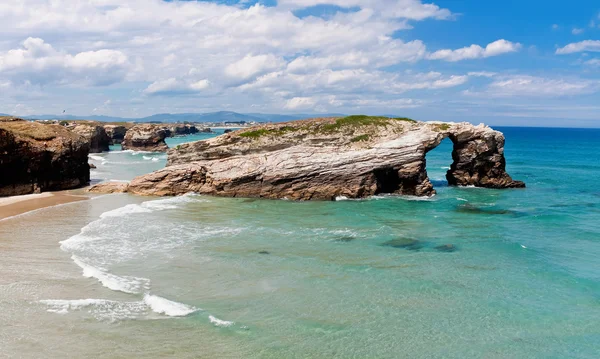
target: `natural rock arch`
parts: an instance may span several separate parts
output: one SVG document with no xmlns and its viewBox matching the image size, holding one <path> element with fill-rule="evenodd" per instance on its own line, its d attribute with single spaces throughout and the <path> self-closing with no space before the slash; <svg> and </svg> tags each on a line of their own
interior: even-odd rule
<svg viewBox="0 0 600 359">
<path fill-rule="evenodd" d="M 333 199 L 337 197 L 360 198 L 382 193 L 424 196 L 436 194 L 426 172 L 426 154 L 448 137 L 454 142 L 453 163 L 447 177 L 450 185 L 469 185 L 494 188 L 525 187 L 522 182 L 512 180 L 505 170 L 504 147 L 504 135 L 484 125 L 475 126 L 467 123 L 425 123 L 404 119 L 351 117 L 340 119 L 318 119 L 260 126 L 247 130 L 241 130 L 211 139 L 183 145 L 169 151 L 168 167 L 133 180 L 128 188 L 129 192 L 145 195 L 177 195 L 190 192 L 233 197 L 287 198 L 296 200 Z"/>
</svg>

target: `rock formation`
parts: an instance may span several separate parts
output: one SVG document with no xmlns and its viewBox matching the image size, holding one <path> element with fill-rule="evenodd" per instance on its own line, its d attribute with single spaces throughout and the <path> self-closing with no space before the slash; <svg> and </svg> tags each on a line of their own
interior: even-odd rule
<svg viewBox="0 0 600 359">
<path fill-rule="evenodd" d="M 128 129 L 134 126 L 133 124 L 121 125 L 111 124 L 107 124 L 103 126 L 107 134 L 110 139 L 110 145 L 118 144 L 122 143 Z"/>
<path fill-rule="evenodd" d="M 89 144 L 86 139 L 58 125 L 38 123 L 11 118 L 0 118 L 0 196 L 7 196 L 37 193 L 45 191 L 69 189 L 84 186 L 89 182 L 90 170 L 88 163 Z"/>
<path fill-rule="evenodd" d="M 140 124 L 134 126 L 128 130 L 123 140 L 122 145 L 123 150 L 145 151 L 162 152 L 166 152 L 168 148 L 164 140 L 171 135 L 170 131 L 165 125 L 144 124 Z"/>
<path fill-rule="evenodd" d="M 73 126 L 69 126 L 68 129 L 82 136 L 89 142 L 90 146 L 90 153 L 99 153 L 104 152 L 109 150 L 109 144 L 111 143 L 111 139 L 107 134 L 103 126 L 92 122 L 87 123 L 82 121 L 83 122 L 78 122 Z"/>
<path fill-rule="evenodd" d="M 178 136 L 182 136 L 197 133 L 199 132 L 195 125 L 185 124 L 175 124 L 177 125 L 170 126 L 169 129 L 171 134 L 170 135 L 171 137 Z"/>
<path fill-rule="evenodd" d="M 498 188 L 524 187 L 524 183 L 512 180 L 505 170 L 503 134 L 483 125 L 475 126 L 468 123 L 426 123 L 405 119 L 394 119 L 379 117 L 351 116 L 344 118 L 316 119 L 266 125 L 240 130 L 207 140 L 182 145 L 170 150 L 167 168 L 135 178 L 127 188 L 130 193 L 145 195 L 177 195 L 189 192 L 222 196 L 243 197 L 286 198 L 295 200 L 332 199 L 337 197 L 358 198 L 384 193 L 423 196 L 432 196 L 435 191 L 427 175 L 425 155 L 448 137 L 454 142 L 454 162 L 447 175 L 450 184 Z"/>
</svg>

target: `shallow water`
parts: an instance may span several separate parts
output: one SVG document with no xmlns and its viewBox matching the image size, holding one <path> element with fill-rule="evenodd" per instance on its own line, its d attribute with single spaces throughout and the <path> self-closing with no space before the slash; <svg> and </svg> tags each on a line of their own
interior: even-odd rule
<svg viewBox="0 0 600 359">
<path fill-rule="evenodd" d="M 0 323 L 0 341 L 4 354 L 25 357 L 71 357 L 126 358 L 130 357 L 359 358 L 596 358 L 600 350 L 600 193 L 594 180 L 600 176 L 599 130 L 501 129 L 507 136 L 506 155 L 512 177 L 528 182 L 528 189 L 503 191 L 448 187 L 443 177 L 451 161 L 449 141 L 428 154 L 428 172 L 439 194 L 429 200 L 384 196 L 359 201 L 305 202 L 218 198 L 193 195 L 164 199 L 111 195 L 44 211 L 0 224 L 0 251 L 11 254 L 0 262 Z M 104 153 L 97 169 L 111 179 L 127 179 L 165 163 L 138 156 L 157 158 L 165 154 Z M 110 170 L 110 161 L 118 162 L 122 158 L 130 164 Z"/>
</svg>

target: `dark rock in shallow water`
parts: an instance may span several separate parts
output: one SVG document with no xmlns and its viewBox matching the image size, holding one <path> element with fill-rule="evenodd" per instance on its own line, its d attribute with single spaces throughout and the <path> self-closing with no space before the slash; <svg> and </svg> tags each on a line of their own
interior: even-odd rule
<svg viewBox="0 0 600 359">
<path fill-rule="evenodd" d="M 260 253 L 258 254 L 267 255 L 271 253 L 267 251 L 261 251 L 257 253 Z"/>
<path fill-rule="evenodd" d="M 93 163 L 89 163 L 90 170 L 91 169 L 96 169 L 97 168 Z"/>
<path fill-rule="evenodd" d="M 457 207 L 456 211 L 462 213 L 481 214 L 500 215 L 504 215 L 508 214 L 517 215 L 517 212 L 511 210 L 503 209 L 489 208 L 479 207 L 469 204 L 464 204 Z"/>
<path fill-rule="evenodd" d="M 397 238 L 383 243 L 382 246 L 386 246 L 395 248 L 399 248 L 411 250 L 419 250 L 423 247 L 423 243 L 420 241 L 415 239 L 400 237 L 402 238 Z"/>
<path fill-rule="evenodd" d="M 355 238 L 356 237 L 348 236 L 345 236 L 338 238 L 333 241 L 338 242 L 343 242 L 345 243 L 353 241 Z"/>
<path fill-rule="evenodd" d="M 457 249 L 455 245 L 451 244 L 443 244 L 445 245 L 440 245 L 435 247 L 436 250 L 442 252 L 446 252 L 450 253 L 451 252 L 455 252 Z"/>
</svg>

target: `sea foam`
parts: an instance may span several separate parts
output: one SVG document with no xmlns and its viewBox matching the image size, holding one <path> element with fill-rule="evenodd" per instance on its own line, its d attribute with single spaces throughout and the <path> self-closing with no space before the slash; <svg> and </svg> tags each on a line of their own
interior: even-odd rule
<svg viewBox="0 0 600 359">
<path fill-rule="evenodd" d="M 146 294 L 143 300 L 146 305 L 154 312 L 159 314 L 163 314 L 172 317 L 179 317 L 186 316 L 200 310 L 194 307 L 186 305 L 182 303 L 172 301 L 159 296 L 154 295 Z"/>
<path fill-rule="evenodd" d="M 214 325 L 220 327 L 229 327 L 235 324 L 235 322 L 222 320 L 211 315 L 209 317 L 210 322 Z"/>
<path fill-rule="evenodd" d="M 87 278 L 96 278 L 104 286 L 112 290 L 131 294 L 140 293 L 144 290 L 148 290 L 150 287 L 150 280 L 145 278 L 126 276 L 118 276 L 110 273 L 105 269 L 93 266 L 86 263 L 73 254 L 72 259 L 83 271 L 83 276 Z"/>
</svg>

